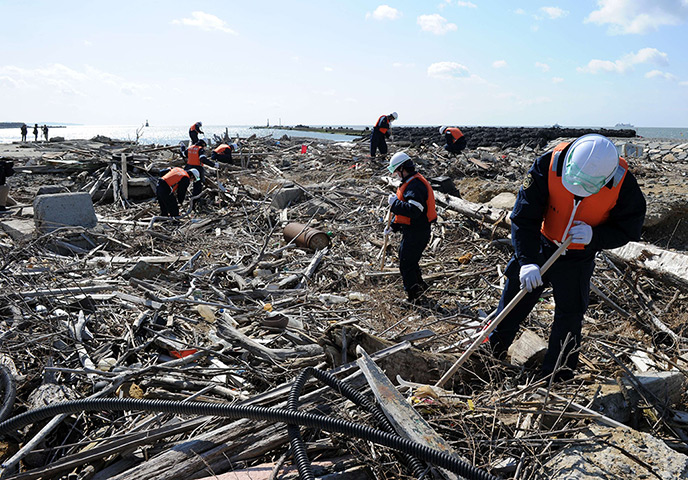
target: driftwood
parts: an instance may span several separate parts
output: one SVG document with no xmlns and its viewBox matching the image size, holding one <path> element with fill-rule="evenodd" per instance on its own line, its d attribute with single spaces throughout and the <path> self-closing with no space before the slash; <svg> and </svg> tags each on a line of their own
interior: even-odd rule
<svg viewBox="0 0 688 480">
<path fill-rule="evenodd" d="M 378 271 L 387 194 L 380 189 L 379 165 L 366 156 L 366 141 L 332 146 L 309 141 L 308 154 L 298 154 L 302 141 L 242 139 L 242 150 L 262 160 L 246 169 L 224 165 L 191 210 L 175 221 L 158 216 L 150 182 L 165 168 L 182 164 L 174 146 L 150 148 L 116 142 L 35 146 L 42 152 L 33 171 L 73 172 L 70 190 L 91 192 L 99 222 L 97 229 L 71 229 L 44 236 L 5 237 L 0 244 L 5 295 L 0 318 L 0 355 L 11 355 L 16 365 L 17 405 L 56 401 L 73 392 L 175 400 L 236 401 L 252 405 L 283 406 L 295 377 L 306 365 L 329 370 L 369 396 L 363 374 L 350 362 L 358 345 L 366 349 L 390 378 L 397 378 L 407 396 L 436 381 L 467 348 L 500 298 L 503 268 L 510 255 L 508 211 L 486 207 L 481 203 L 514 186 L 538 152 L 526 146 L 507 150 L 500 162 L 495 151 L 479 156 L 486 169 L 466 157 L 437 156 L 425 141 L 406 144 L 426 179 L 448 174 L 465 196 L 462 201 L 436 190 L 439 205 L 452 213 L 440 215 L 420 265 L 430 287 L 428 307 L 405 303 L 398 271 Z M 686 294 L 685 282 L 671 279 L 681 273 L 655 274 L 649 260 L 627 259 L 598 255 L 590 307 L 586 313 L 579 375 L 569 382 L 548 384 L 546 396 L 537 395 L 537 362 L 517 368 L 480 350 L 463 366 L 437 402 L 427 398 L 415 404 L 416 411 L 459 453 L 490 473 L 521 478 L 541 478 L 543 464 L 570 441 L 588 445 L 604 439 L 573 437 L 603 416 L 650 433 L 679 452 L 686 437 L 685 404 L 670 405 L 684 388 L 677 379 L 688 365 L 680 356 L 687 346 L 682 310 Z M 101 412 L 67 417 L 36 438 L 42 424 L 0 444 L 15 453 L 26 444 L 17 478 L 54 478 L 72 473 L 83 478 L 198 478 L 262 463 L 275 472 L 292 464 L 283 427 L 262 422 L 208 418 L 181 419 L 167 414 Z M 397 478 L 409 476 L 390 451 L 364 441 L 307 430 L 308 449 L 323 458 L 324 476 L 336 471 L 329 460 L 348 456 L 347 471 L 360 467 L 368 478 Z M 304 409 L 320 408 L 365 423 L 369 420 L 329 388 L 309 380 L 301 397 Z M 285 242 L 280 226 L 291 220 L 332 232 L 328 250 L 311 252 Z M 543 340 L 548 334 L 553 304 L 547 289 L 524 325 Z M 653 159 L 635 167 L 641 182 L 683 167 Z M 599 346 L 608 345 L 622 364 L 659 372 L 625 372 L 622 389 L 612 390 L 619 367 Z M 28 176 L 12 186 L 21 205 L 32 205 L 34 181 Z M 302 194 L 282 210 L 271 206 L 275 193 L 292 185 Z M 25 206 L 0 221 L 33 223 Z M 123 195 L 116 205 L 106 204 L 126 179 L 130 202 Z M 32 384 L 47 371 L 54 375 L 54 383 Z M 286 320 L 286 327 L 269 324 L 270 319 Z"/>
</svg>

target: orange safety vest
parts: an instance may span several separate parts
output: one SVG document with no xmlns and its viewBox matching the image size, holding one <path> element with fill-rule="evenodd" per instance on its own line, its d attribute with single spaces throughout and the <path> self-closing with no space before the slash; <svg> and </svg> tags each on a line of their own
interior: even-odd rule
<svg viewBox="0 0 688 480">
<path fill-rule="evenodd" d="M 192 125 L 189 130 L 192 131 L 196 131 L 198 127 L 197 128 L 197 123 L 196 123 Z"/>
<path fill-rule="evenodd" d="M 187 149 L 187 164 L 193 166 L 201 166 L 200 151 L 203 147 L 199 145 L 193 145 Z"/>
<path fill-rule="evenodd" d="M 551 241 L 555 243 L 562 243 L 567 226 L 572 225 L 574 220 L 582 221 L 594 228 L 606 221 L 610 211 L 617 202 L 621 186 L 628 170 L 627 162 L 623 158 L 619 157 L 619 165 L 611 181 L 611 188 L 609 183 L 597 193 L 584 198 L 580 203 L 572 220 L 571 216 L 574 206 L 574 195 L 565 188 L 562 182 L 562 174 L 556 172 L 561 172 L 565 166 L 560 169 L 558 164 L 566 160 L 559 154 L 571 143 L 562 141 L 552 152 L 548 179 L 549 198 L 541 229 L 542 234 Z M 567 249 L 583 250 L 585 245 L 573 243 Z"/>
<path fill-rule="evenodd" d="M 383 119 L 387 117 L 386 115 L 381 115 L 375 125 L 375 127 L 377 127 L 381 133 L 386 134 L 389 129 L 390 128 L 385 128 L 379 127 L 380 124 Z"/>
<path fill-rule="evenodd" d="M 454 143 L 460 138 L 464 135 L 460 129 L 458 128 L 449 128 L 448 127 L 447 132 L 451 133 L 452 136 L 454 140 Z"/>
<path fill-rule="evenodd" d="M 229 150 L 231 153 L 232 149 L 233 148 L 226 144 L 221 144 L 213 150 L 215 153 L 220 154 L 224 154 Z"/>
<path fill-rule="evenodd" d="M 182 168 L 178 167 L 174 167 L 166 174 L 162 178 L 170 187 L 172 190 L 172 192 L 176 192 L 178 187 L 179 182 L 184 178 L 190 178 L 188 172 Z"/>
<path fill-rule="evenodd" d="M 399 186 L 396 193 L 397 197 L 400 201 L 404 201 L 403 195 L 409 183 L 416 178 L 425 184 L 428 194 L 425 213 L 429 222 L 434 222 L 437 218 L 435 199 L 434 192 L 430 184 L 420 173 L 416 173 Z M 394 223 L 408 225 L 411 223 L 411 217 L 400 215 L 395 215 Z"/>
</svg>

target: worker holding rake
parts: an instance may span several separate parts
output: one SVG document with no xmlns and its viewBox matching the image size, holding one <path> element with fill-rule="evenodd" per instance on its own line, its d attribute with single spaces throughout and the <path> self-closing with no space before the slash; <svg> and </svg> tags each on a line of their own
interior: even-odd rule
<svg viewBox="0 0 688 480">
<path fill-rule="evenodd" d="M 521 324 L 533 308 L 547 284 L 552 286 L 555 304 L 554 317 L 545 358 L 541 370 L 542 377 L 555 372 L 555 380 L 566 380 L 572 378 L 578 363 L 583 318 L 589 302 L 589 292 L 596 254 L 599 250 L 616 248 L 640 239 L 646 208 L 645 199 L 625 160 L 619 157 L 615 145 L 603 135 L 589 134 L 570 142 L 559 143 L 553 150 L 535 160 L 524 180 L 511 215 L 514 254 L 505 271 L 506 281 L 497 312 L 501 312 L 522 289 L 528 291 L 495 328 L 489 338 L 494 355 L 503 358 L 515 338 Z M 572 243 L 542 276 L 541 266 L 570 235 Z"/>
</svg>

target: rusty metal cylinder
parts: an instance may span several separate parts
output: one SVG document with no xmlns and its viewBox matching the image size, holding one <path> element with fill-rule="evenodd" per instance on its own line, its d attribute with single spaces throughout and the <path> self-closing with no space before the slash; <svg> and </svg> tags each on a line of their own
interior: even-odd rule
<svg viewBox="0 0 688 480">
<path fill-rule="evenodd" d="M 290 243 L 293 239 L 296 245 L 303 248 L 308 248 L 314 250 L 318 250 L 323 249 L 329 246 L 330 242 L 329 236 L 324 232 L 299 223 L 289 223 L 284 227 L 283 234 L 286 241 Z"/>
</svg>

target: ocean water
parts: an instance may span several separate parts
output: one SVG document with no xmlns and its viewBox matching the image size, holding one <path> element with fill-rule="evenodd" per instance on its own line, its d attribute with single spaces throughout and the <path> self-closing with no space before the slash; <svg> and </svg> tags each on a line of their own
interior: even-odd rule
<svg viewBox="0 0 688 480">
<path fill-rule="evenodd" d="M 133 125 L 71 125 L 63 127 L 49 127 L 49 138 L 59 136 L 68 139 L 89 139 L 99 135 L 115 139 L 133 141 L 139 136 L 139 143 L 146 144 L 172 145 L 188 139 L 188 126 L 154 126 L 144 127 Z M 202 127 L 207 137 L 211 139 L 213 135 L 223 136 L 226 128 L 231 138 L 247 138 L 254 134 L 259 137 L 271 137 L 278 141 L 284 134 L 290 137 L 308 138 L 340 142 L 353 140 L 358 137 L 348 135 L 295 131 L 276 128 L 262 129 L 256 129 L 249 126 L 216 126 L 210 125 Z M 688 141 L 688 128 L 632 127 L 640 137 L 666 139 L 678 141 Z M 9 129 L 0 129 L 0 143 L 9 143 L 20 141 L 21 137 L 19 127 Z M 28 140 L 33 140 L 33 126 L 29 126 Z M 361 129 L 366 126 L 345 125 L 349 127 Z M 39 140 L 43 138 L 39 132 Z M 589 127 L 597 129 L 601 127 Z"/>
<path fill-rule="evenodd" d="M 188 132 L 189 126 L 154 126 L 144 127 L 132 125 L 70 125 L 63 127 L 49 127 L 49 138 L 58 136 L 68 139 L 89 139 L 99 135 L 119 140 L 136 141 L 138 131 L 140 144 L 150 144 L 173 145 L 183 140 L 189 140 Z M 307 132 L 287 130 L 276 128 L 255 129 L 250 126 L 217 126 L 209 125 L 202 128 L 207 138 L 212 139 L 213 135 L 223 136 L 226 128 L 231 139 L 242 138 L 247 138 L 254 134 L 259 137 L 270 137 L 279 140 L 284 134 L 290 137 L 309 138 L 339 142 L 353 140 L 359 137 L 339 134 L 327 134 L 315 132 Z M 10 143 L 22 140 L 19 128 L 10 129 L 0 129 L 0 143 Z M 27 140 L 33 141 L 33 126 L 29 126 Z M 43 138 L 39 128 L 38 140 Z"/>
</svg>

